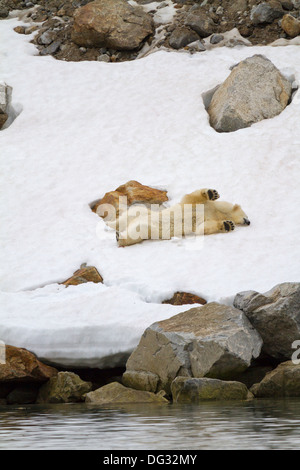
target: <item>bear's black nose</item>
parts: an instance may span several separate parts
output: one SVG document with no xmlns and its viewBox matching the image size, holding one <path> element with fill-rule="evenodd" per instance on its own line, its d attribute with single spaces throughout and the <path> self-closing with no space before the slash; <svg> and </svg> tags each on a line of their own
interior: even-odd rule
<svg viewBox="0 0 300 470">
<path fill-rule="evenodd" d="M 249 225 L 250 225 L 250 221 L 246 218 L 242 219 L 244 220 L 244 224 Z"/>
</svg>

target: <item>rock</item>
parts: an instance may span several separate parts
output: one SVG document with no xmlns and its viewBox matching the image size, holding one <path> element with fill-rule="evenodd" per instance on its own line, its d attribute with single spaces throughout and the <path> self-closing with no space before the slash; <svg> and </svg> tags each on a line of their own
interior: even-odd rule
<svg viewBox="0 0 300 470">
<path fill-rule="evenodd" d="M 0 130 L 1 130 L 8 118 L 8 114 L 4 113 L 5 114 L 0 114 Z"/>
<path fill-rule="evenodd" d="M 131 387 L 138 390 L 150 391 L 157 390 L 159 379 L 158 375 L 154 374 L 150 372 L 144 372 L 126 371 L 123 375 L 122 380 L 123 384 L 127 387 Z"/>
<path fill-rule="evenodd" d="M 272 23 L 275 19 L 280 18 L 285 14 L 283 10 L 280 2 L 275 0 L 270 0 L 272 1 L 262 3 L 258 5 L 253 7 L 250 14 L 250 19 L 252 24 L 256 25 L 266 23 Z"/>
<path fill-rule="evenodd" d="M 293 361 L 288 361 L 281 364 L 275 369 L 267 374 L 260 383 L 253 385 L 250 390 L 254 395 L 255 397 L 262 398 L 296 397 L 300 397 L 300 365 L 293 364 Z"/>
<path fill-rule="evenodd" d="M 27 27 L 25 31 L 25 34 L 28 35 L 29 35 L 38 30 L 40 28 L 36 25 L 28 27 Z"/>
<path fill-rule="evenodd" d="M 122 204 L 129 206 L 135 203 L 152 204 L 161 204 L 168 200 L 167 191 L 160 190 L 143 185 L 136 181 L 132 180 L 118 187 L 115 191 L 111 191 L 105 194 L 104 197 L 92 205 L 91 209 L 106 220 L 110 219 L 109 207 L 114 207 L 117 215 L 118 215 L 120 206 L 120 196 L 122 199 Z M 108 213 L 105 213 L 105 207 L 108 207 Z"/>
<path fill-rule="evenodd" d="M 14 29 L 15 32 L 19 34 L 25 34 L 25 32 L 26 28 L 23 26 L 16 26 Z"/>
<path fill-rule="evenodd" d="M 156 403 L 167 404 L 169 401 L 160 394 L 155 394 L 150 392 L 131 389 L 126 387 L 121 384 L 117 382 L 113 382 L 87 394 L 85 399 L 86 403 L 99 404 L 103 405 L 106 404 L 129 403 Z"/>
<path fill-rule="evenodd" d="M 209 50 L 215 47 L 235 47 L 240 45 L 247 46 L 251 46 L 251 42 L 242 36 L 237 28 L 233 28 L 232 30 L 226 32 L 221 35 L 217 34 L 214 34 L 204 39 L 204 44 L 207 50 Z"/>
<path fill-rule="evenodd" d="M 130 205 L 136 203 L 161 204 L 168 200 L 167 191 L 157 189 L 147 186 L 143 185 L 136 181 L 132 180 L 125 184 L 120 186 L 115 190 L 120 193 L 121 193 L 127 197 L 128 203 Z"/>
<path fill-rule="evenodd" d="M 110 62 L 110 56 L 107 54 L 102 54 L 96 59 L 99 61 L 104 62 L 108 62 L 106 63 Z"/>
<path fill-rule="evenodd" d="M 299 35 L 300 33 L 300 21 L 289 14 L 285 14 L 282 19 L 281 24 L 282 29 L 286 32 L 287 35 L 293 38 Z"/>
<path fill-rule="evenodd" d="M 54 368 L 44 364 L 39 361 L 34 354 L 25 349 L 14 347 L 15 346 L 6 345 L 6 360 L 5 364 L 0 364 L 0 382 L 44 382 L 57 375 L 57 370 Z"/>
<path fill-rule="evenodd" d="M 260 334 L 263 340 L 263 345 L 262 352 L 267 355 L 282 361 L 291 358 L 293 352 L 292 343 L 300 338 L 300 283 L 284 283 L 276 286 L 268 292 L 261 294 L 255 291 L 249 291 L 238 293 L 235 297 L 234 302 L 234 306 L 242 310 L 248 318 L 251 323 Z"/>
<path fill-rule="evenodd" d="M 271 118 L 282 112 L 288 104 L 291 97 L 292 89 L 291 83 L 287 80 L 273 64 L 272 62 L 262 55 L 254 55 L 235 66 L 229 76 L 213 95 L 208 111 L 211 126 L 218 132 L 232 132 L 249 126 L 264 119 Z"/>
<path fill-rule="evenodd" d="M 234 381 L 226 381 L 209 378 L 194 378 L 176 377 L 171 386 L 171 390 L 174 403 L 198 403 L 207 400 L 235 400 L 233 399 L 244 400 L 248 398 L 248 389 L 244 384 Z"/>
<path fill-rule="evenodd" d="M 95 267 L 91 266 L 87 266 L 83 267 L 83 265 L 80 269 L 74 272 L 73 276 L 68 279 L 61 284 L 63 284 L 67 286 L 72 285 L 77 285 L 88 282 L 101 283 L 103 283 L 103 279 Z"/>
<path fill-rule="evenodd" d="M 191 43 L 199 39 L 199 38 L 198 34 L 194 31 L 186 27 L 177 27 L 171 34 L 171 35 L 169 39 L 169 45 L 174 49 L 179 49 L 185 47 L 186 45 Z"/>
<path fill-rule="evenodd" d="M 210 35 L 214 32 L 215 28 L 215 24 L 211 18 L 200 8 L 192 8 L 186 18 L 185 22 L 186 26 L 188 26 L 194 30 L 200 37 L 206 37 Z"/>
<path fill-rule="evenodd" d="M 17 387 L 7 395 L 6 400 L 7 400 L 7 404 L 30 404 L 35 403 L 38 393 L 38 389 L 36 385 L 32 384 L 22 384 Z"/>
<path fill-rule="evenodd" d="M 235 15 L 239 12 L 245 12 L 243 11 L 247 10 L 247 0 L 235 0 L 235 1 L 231 3 L 228 9 L 229 16 L 230 15 Z"/>
<path fill-rule="evenodd" d="M 220 34 L 215 34 L 211 35 L 210 39 L 210 43 L 213 44 L 217 44 L 223 40 L 224 38 L 224 36 Z"/>
<path fill-rule="evenodd" d="M 299 9 L 300 7 L 300 0 L 292 0 L 293 5 L 295 9 Z"/>
<path fill-rule="evenodd" d="M 163 301 L 162 303 L 165 304 L 178 305 L 195 304 L 195 303 L 204 305 L 208 302 L 204 299 L 194 294 L 183 292 L 175 292 L 172 298 Z"/>
<path fill-rule="evenodd" d="M 259 356 L 262 344 L 259 334 L 255 331 L 246 317 L 240 310 L 213 302 L 184 312 L 163 321 L 155 323 L 146 329 L 138 345 L 129 358 L 126 365 L 126 382 L 129 386 L 141 388 L 141 384 L 147 382 L 147 389 L 155 392 L 162 389 L 169 393 L 172 381 L 178 376 L 193 377 L 201 378 L 205 376 L 213 378 L 228 379 L 248 368 L 252 359 Z M 157 376 L 157 380 L 151 375 L 151 380 L 145 381 L 145 373 Z M 141 373 L 141 382 L 137 387 L 138 380 Z"/>
<path fill-rule="evenodd" d="M 133 50 L 138 48 L 146 37 L 153 33 L 154 27 L 152 17 L 139 7 L 134 7 L 124 0 L 96 0 L 76 10 L 74 14 L 74 23 L 72 33 L 72 40 L 80 46 L 99 47 L 107 47 L 111 49 L 122 50 Z"/>
<path fill-rule="evenodd" d="M 202 42 L 200 41 L 202 40 L 198 40 L 191 43 L 186 46 L 191 53 L 198 52 L 202 52 L 206 50 L 206 48 Z"/>
<path fill-rule="evenodd" d="M 83 395 L 91 391 L 92 387 L 92 383 L 81 380 L 79 376 L 72 372 L 59 372 L 56 377 L 52 377 L 49 381 L 40 388 L 37 400 L 37 403 L 63 403 L 76 402 L 83 401 Z"/>
<path fill-rule="evenodd" d="M 38 44 L 47 46 L 51 44 L 55 39 L 56 35 L 54 31 L 48 30 L 46 31 L 44 31 L 37 39 Z"/>
<path fill-rule="evenodd" d="M 9 108 L 11 103 L 12 91 L 12 87 L 3 82 L 0 82 L 0 114 L 8 114 Z"/>
<path fill-rule="evenodd" d="M 290 0 L 279 0 L 282 6 L 285 10 L 293 10 L 294 7 L 292 1 Z"/>
<path fill-rule="evenodd" d="M 59 51 L 61 45 L 61 41 L 53 41 L 50 45 L 44 48 L 40 51 L 40 55 L 42 56 L 46 55 L 50 55 L 54 54 Z"/>
</svg>

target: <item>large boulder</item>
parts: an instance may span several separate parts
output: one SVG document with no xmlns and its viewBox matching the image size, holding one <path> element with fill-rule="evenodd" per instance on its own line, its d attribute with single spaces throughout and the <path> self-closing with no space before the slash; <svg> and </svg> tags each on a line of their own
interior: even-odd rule
<svg viewBox="0 0 300 470">
<path fill-rule="evenodd" d="M 172 383 L 171 388 L 173 403 L 198 403 L 207 400 L 232 400 L 234 399 L 243 400 L 247 399 L 249 392 L 246 386 L 242 383 L 235 381 L 226 381 L 208 378 L 193 378 L 177 377 Z"/>
<path fill-rule="evenodd" d="M 98 404 L 105 405 L 103 404 L 130 403 L 156 403 L 167 404 L 168 400 L 164 398 L 163 393 L 156 394 L 149 392 L 145 391 L 141 391 L 128 388 L 117 382 L 113 382 L 102 387 L 94 391 L 87 394 L 85 399 L 86 403 L 94 404 Z"/>
<path fill-rule="evenodd" d="M 44 364 L 39 361 L 34 354 L 25 349 L 15 347 L 10 345 L 6 345 L 5 350 L 5 359 L 4 363 L 0 362 L 0 382 L 44 382 L 57 375 L 58 371 L 54 368 Z"/>
<path fill-rule="evenodd" d="M 74 14 L 74 23 L 72 33 L 72 39 L 77 45 L 91 47 L 105 47 L 117 50 L 133 50 L 138 48 L 144 39 L 152 33 L 154 29 L 152 18 L 149 14 L 139 7 L 134 7 L 124 0 L 97 0 L 87 4 L 82 7 L 77 9 Z"/>
<path fill-rule="evenodd" d="M 217 132 L 230 132 L 247 127 L 264 119 L 271 118 L 281 113 L 287 105 L 291 97 L 292 89 L 292 85 L 280 72 L 269 59 L 261 55 L 254 55 L 235 66 L 228 77 L 222 85 L 220 85 L 213 95 L 208 108 L 208 113 L 210 117 L 210 124 Z"/>
<path fill-rule="evenodd" d="M 300 365 L 295 365 L 292 361 L 288 361 L 281 364 L 275 369 L 267 374 L 261 382 L 252 386 L 250 389 L 254 396 L 259 398 L 294 397 L 300 397 Z"/>
<path fill-rule="evenodd" d="M 91 391 L 93 385 L 89 382 L 83 381 L 78 375 L 72 372 L 59 372 L 56 377 L 51 378 L 48 382 L 41 387 L 37 399 L 37 403 L 61 403 L 78 402 L 83 401 L 83 395 Z"/>
<path fill-rule="evenodd" d="M 236 295 L 234 301 L 234 306 L 244 312 L 253 326 L 260 334 L 263 340 L 263 353 L 276 359 L 283 361 L 291 358 L 293 351 L 292 345 L 294 341 L 299 340 L 300 336 L 300 283 L 284 283 L 276 286 L 268 292 L 261 294 L 255 291 L 251 291 L 241 292 Z"/>
<path fill-rule="evenodd" d="M 166 320 L 155 323 L 146 329 L 137 347 L 128 359 L 123 379 L 124 384 L 137 388 L 143 388 L 153 392 L 163 389 L 169 394 L 172 381 L 178 376 L 222 378 L 228 379 L 248 368 L 252 359 L 260 354 L 262 340 L 245 316 L 240 310 L 213 302 L 200 307 L 194 308 L 174 316 Z"/>
</svg>

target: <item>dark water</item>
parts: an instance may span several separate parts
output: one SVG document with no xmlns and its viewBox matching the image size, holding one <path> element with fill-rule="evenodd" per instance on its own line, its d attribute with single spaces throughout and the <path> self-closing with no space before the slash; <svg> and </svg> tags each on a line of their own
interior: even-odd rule
<svg viewBox="0 0 300 470">
<path fill-rule="evenodd" d="M 139 449 L 148 450 L 255 449 L 300 449 L 300 399 L 290 399 L 288 400 L 256 400 L 248 402 L 230 402 L 206 403 L 199 405 L 148 405 L 122 406 L 106 408 L 81 404 L 59 405 L 29 405 L 0 407 L 0 449 L 79 449 L 110 450 Z"/>
</svg>

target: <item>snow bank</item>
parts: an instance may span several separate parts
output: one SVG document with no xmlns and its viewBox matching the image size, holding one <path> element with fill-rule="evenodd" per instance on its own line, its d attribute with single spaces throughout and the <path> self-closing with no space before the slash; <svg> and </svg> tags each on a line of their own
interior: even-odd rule
<svg viewBox="0 0 300 470">
<path fill-rule="evenodd" d="M 300 198 L 299 185 L 300 99 L 296 99 L 278 116 L 230 134 L 218 134 L 209 125 L 201 95 L 223 81 L 230 72 L 230 66 L 256 53 L 263 53 L 281 70 L 287 69 L 300 81 L 300 50 L 298 46 L 221 48 L 192 55 L 162 51 L 136 61 L 123 63 L 81 62 L 77 63 L 58 61 L 51 57 L 39 57 L 28 36 L 16 34 L 13 29 L 18 23 L 17 19 L 1 20 L 0 79 L 13 87 L 12 105 L 21 112 L 11 125 L 0 133 L 1 185 L 0 194 L 1 228 L 0 339 L 11 344 L 28 348 L 43 359 L 66 365 L 102 366 L 120 362 L 137 343 L 147 325 L 187 309 L 158 303 L 177 290 L 193 292 L 207 299 L 229 303 L 236 292 L 251 289 L 266 291 L 279 282 L 299 280 L 299 226 Z M 184 194 L 202 187 L 216 188 L 224 200 L 240 204 L 251 221 L 250 227 L 238 227 L 233 233 L 205 236 L 202 249 L 194 250 L 190 240 L 151 241 L 125 248 L 117 248 L 114 232 L 106 232 L 105 224 L 90 209 L 88 204 L 131 179 L 168 191 L 170 204 L 177 202 Z M 97 268 L 104 279 L 104 286 L 89 284 L 66 288 L 56 284 L 67 279 L 84 262 Z"/>
</svg>

